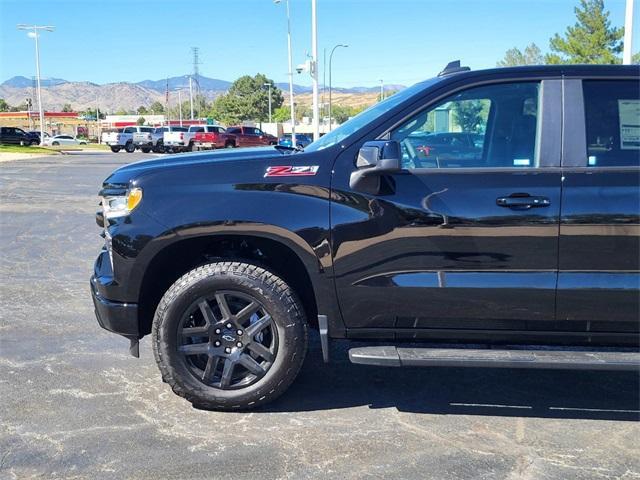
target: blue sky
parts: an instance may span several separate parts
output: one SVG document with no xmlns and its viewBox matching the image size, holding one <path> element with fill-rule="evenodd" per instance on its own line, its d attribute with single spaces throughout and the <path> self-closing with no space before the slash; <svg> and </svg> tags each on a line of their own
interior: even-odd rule
<svg viewBox="0 0 640 480">
<path fill-rule="evenodd" d="M 276 81 L 287 81 L 286 17 L 284 2 L 277 6 L 270 0 L 108 0 L 0 0 L 0 82 L 15 75 L 34 76 L 34 42 L 14 26 L 20 22 L 56 25 L 56 32 L 43 34 L 41 42 L 42 76 L 103 83 L 163 78 L 191 72 L 191 46 L 200 47 L 201 75 L 230 81 L 244 74 L 265 73 Z M 458 59 L 475 69 L 493 67 L 509 48 L 535 42 L 546 52 L 549 37 L 575 22 L 574 10 L 577 0 L 318 0 L 319 61 L 322 69 L 323 50 L 339 43 L 349 44 L 349 48 L 336 51 L 333 62 L 333 84 L 346 87 L 378 85 L 380 81 L 408 85 L 434 75 L 450 60 Z M 291 0 L 294 64 L 304 62 L 306 52 L 310 50 L 310 0 Z M 625 0 L 604 0 L 613 24 L 622 26 L 624 19 Z M 634 52 L 640 49 L 640 12 L 636 12 Z M 310 76 L 303 74 L 294 77 L 297 84 L 310 85 Z"/>
</svg>

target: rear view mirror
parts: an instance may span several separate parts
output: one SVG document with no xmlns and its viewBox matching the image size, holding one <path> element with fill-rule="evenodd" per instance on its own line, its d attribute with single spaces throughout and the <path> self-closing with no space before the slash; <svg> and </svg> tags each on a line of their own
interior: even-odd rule
<svg viewBox="0 0 640 480">
<path fill-rule="evenodd" d="M 401 150 L 400 143 L 396 141 L 368 141 L 360 148 L 356 162 L 357 170 L 351 173 L 350 182 L 350 187 L 354 190 L 376 195 L 381 193 L 382 179 L 384 175 L 399 171 L 401 170 Z"/>
</svg>

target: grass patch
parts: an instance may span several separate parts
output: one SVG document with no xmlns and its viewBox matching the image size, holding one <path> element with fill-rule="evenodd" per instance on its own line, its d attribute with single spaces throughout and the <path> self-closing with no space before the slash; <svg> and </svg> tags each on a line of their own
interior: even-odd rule
<svg viewBox="0 0 640 480">
<path fill-rule="evenodd" d="M 13 153 L 36 154 L 52 154 L 56 152 L 51 149 L 35 146 L 6 145 L 0 145 L 0 153 Z"/>
</svg>

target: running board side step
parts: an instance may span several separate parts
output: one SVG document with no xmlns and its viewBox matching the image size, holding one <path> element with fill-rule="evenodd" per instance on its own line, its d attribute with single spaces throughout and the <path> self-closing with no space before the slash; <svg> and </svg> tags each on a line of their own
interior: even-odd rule
<svg viewBox="0 0 640 480">
<path fill-rule="evenodd" d="M 504 368 L 575 369 L 592 370 L 640 370 L 640 352 L 628 351 L 535 350 L 503 349 L 432 348 L 414 348 L 390 346 L 355 347 L 348 351 L 351 363 L 369 365 L 403 367 L 471 367 Z"/>
</svg>

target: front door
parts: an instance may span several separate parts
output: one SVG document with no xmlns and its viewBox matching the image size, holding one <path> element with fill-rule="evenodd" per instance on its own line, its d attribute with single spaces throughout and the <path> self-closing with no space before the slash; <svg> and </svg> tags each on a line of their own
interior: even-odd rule
<svg viewBox="0 0 640 480">
<path fill-rule="evenodd" d="M 383 179 L 384 188 L 375 196 L 351 190 L 348 176 L 355 170 L 353 154 L 346 152 L 336 160 L 331 217 L 335 282 L 346 327 L 374 336 L 464 338 L 478 331 L 553 331 L 558 254 L 558 234 L 561 184 L 559 135 L 560 95 L 560 80 L 485 85 L 460 91 L 412 115 L 385 136 L 400 142 L 403 150 L 403 170 Z"/>
</svg>

